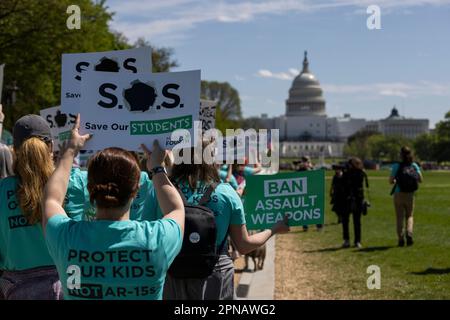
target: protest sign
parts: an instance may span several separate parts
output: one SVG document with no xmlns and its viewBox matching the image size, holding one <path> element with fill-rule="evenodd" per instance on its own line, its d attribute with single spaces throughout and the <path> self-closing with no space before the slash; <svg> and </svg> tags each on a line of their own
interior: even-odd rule
<svg viewBox="0 0 450 320">
<path fill-rule="evenodd" d="M 286 213 L 289 218 L 289 226 L 297 226 L 315 224 L 323 224 L 324 220 L 325 182 L 325 175 L 323 170 L 282 173 L 272 175 L 254 175 L 246 178 L 246 186 L 244 206 L 246 214 L 247 229 L 264 229 L 269 228 L 282 219 Z"/>
<path fill-rule="evenodd" d="M 99 71 L 130 74 L 141 72 L 152 72 L 151 52 L 151 48 L 147 47 L 133 49 L 116 51 L 68 54 L 62 54 L 62 61 L 61 94 L 61 110 L 67 113 L 77 114 L 79 111 L 79 107 L 81 91 L 81 82 L 88 71 Z"/>
<path fill-rule="evenodd" d="M 61 111 L 60 106 L 59 106 L 49 108 L 40 110 L 40 115 L 46 120 L 50 127 L 53 139 L 53 151 L 59 151 L 62 144 L 64 140 L 70 139 L 70 133 L 72 129 L 76 119 L 76 115 L 69 113 L 65 113 Z"/>
<path fill-rule="evenodd" d="M 163 148 L 171 149 L 176 145 L 180 144 L 184 146 L 193 145 L 194 129 L 194 121 L 198 121 L 200 104 L 200 71 L 186 71 L 188 72 L 121 74 L 120 76 L 107 73 L 92 72 L 85 75 L 82 86 L 82 95 L 80 107 L 81 119 L 81 133 L 93 133 L 93 138 L 85 145 L 86 149 L 97 150 L 113 146 L 120 147 L 130 150 L 138 151 L 142 142 L 151 148 L 152 141 L 157 139 Z M 178 129 L 185 129 L 183 134 L 172 141 L 171 133 Z"/>
<path fill-rule="evenodd" d="M 246 161 L 254 165 L 257 161 L 258 143 L 258 136 L 256 130 L 233 130 L 234 134 L 216 137 L 216 161 L 231 164 L 237 161 L 243 165 Z"/>
<path fill-rule="evenodd" d="M 4 68 L 4 64 L 0 65 L 0 104 L 1 102 L 2 94 L 3 82 Z"/>
<path fill-rule="evenodd" d="M 200 109 L 199 121 L 203 122 L 202 123 L 202 131 L 206 131 L 210 129 L 215 128 L 216 106 L 217 102 L 216 101 L 208 100 L 203 100 L 203 99 L 199 102 L 201 102 Z"/>
</svg>

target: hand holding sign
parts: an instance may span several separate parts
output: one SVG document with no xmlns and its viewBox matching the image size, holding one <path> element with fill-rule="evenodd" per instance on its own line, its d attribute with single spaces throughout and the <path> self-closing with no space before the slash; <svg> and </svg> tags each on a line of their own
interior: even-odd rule
<svg viewBox="0 0 450 320">
<path fill-rule="evenodd" d="M 71 132 L 71 137 L 68 144 L 67 148 L 73 150 L 75 156 L 82 148 L 83 148 L 87 140 L 88 141 L 92 136 L 92 134 L 88 134 L 82 135 L 79 134 L 80 122 L 80 115 L 78 114 L 76 119 L 75 124 Z"/>
<path fill-rule="evenodd" d="M 2 111 L 2 104 L 0 104 L 0 122 L 4 122 L 3 121 L 5 117 L 4 113 Z"/>
<path fill-rule="evenodd" d="M 290 231 L 290 228 L 288 224 L 289 220 L 287 213 L 282 220 L 277 222 L 271 229 L 273 234 L 277 234 L 286 233 Z"/>
<path fill-rule="evenodd" d="M 147 162 L 146 164 L 149 171 L 156 167 L 164 166 L 165 159 L 168 155 L 168 151 L 161 148 L 157 140 L 154 140 L 153 145 L 153 149 L 151 152 L 144 144 L 140 144 L 145 153 L 147 157 Z"/>
</svg>

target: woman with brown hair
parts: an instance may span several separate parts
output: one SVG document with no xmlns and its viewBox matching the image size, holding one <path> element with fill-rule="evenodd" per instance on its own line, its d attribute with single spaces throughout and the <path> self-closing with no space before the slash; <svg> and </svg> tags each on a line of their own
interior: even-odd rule
<svg viewBox="0 0 450 320">
<path fill-rule="evenodd" d="M 0 180 L 0 268 L 5 271 L 0 279 L 0 299 L 62 299 L 62 294 L 59 279 L 54 263 L 48 252 L 43 235 L 41 224 L 42 209 L 40 205 L 43 195 L 43 189 L 54 170 L 51 133 L 47 122 L 38 115 L 28 115 L 19 119 L 13 128 L 14 160 L 13 169 L 14 175 Z M 70 178 L 65 206 L 67 211 L 73 214 L 78 214 L 83 205 L 76 205 L 74 199 L 81 199 L 84 203 L 84 185 L 75 183 L 79 178 L 80 170 L 71 169 Z"/>
<path fill-rule="evenodd" d="M 344 243 L 343 243 L 342 247 L 346 248 L 350 247 L 349 222 L 351 213 L 353 215 L 354 235 L 354 243 L 355 247 L 362 248 L 361 241 L 361 217 L 363 212 L 364 200 L 364 183 L 368 189 L 368 181 L 366 173 L 365 174 L 362 161 L 358 157 L 353 157 L 348 160 L 346 171 L 345 169 L 343 176 L 345 187 L 345 191 L 346 205 L 342 212 L 342 222 Z"/>
<path fill-rule="evenodd" d="M 210 274 L 204 277 L 197 278 L 174 277 L 169 270 L 164 291 L 164 299 L 173 300 L 231 300 L 234 296 L 234 267 L 233 262 L 228 253 L 227 239 L 229 234 L 237 250 L 242 254 L 248 253 L 263 245 L 270 237 L 277 233 L 288 232 L 287 218 L 279 222 L 270 229 L 251 235 L 247 231 L 243 204 L 238 194 L 228 183 L 221 183 L 218 172 L 214 164 L 208 164 L 205 160 L 200 164 L 194 164 L 194 148 L 190 149 L 183 149 L 183 153 L 190 151 L 192 164 L 176 164 L 172 169 L 171 179 L 185 200 L 185 206 L 200 205 L 205 207 L 213 212 L 216 229 L 215 240 L 212 245 L 217 256 L 217 260 Z M 202 240 L 194 231 L 187 240 L 195 243 Z M 203 151 L 208 146 L 209 142 L 203 142 Z M 195 260 L 191 265 L 196 265 Z M 186 269 L 191 268 L 187 264 Z M 208 224 L 207 228 L 212 227 Z"/>
<path fill-rule="evenodd" d="M 153 173 L 153 184 L 158 202 L 163 214 L 163 219 L 150 222 L 130 220 L 130 206 L 139 189 L 140 169 L 136 160 L 130 152 L 119 148 L 108 148 L 99 152 L 88 162 L 88 188 L 91 202 L 96 208 L 96 219 L 92 221 L 75 221 L 69 218 L 62 206 L 69 179 L 70 170 L 75 156 L 89 138 L 89 134 L 82 136 L 78 133 L 80 122 L 78 115 L 68 146 L 45 188 L 42 204 L 43 208 L 42 224 L 49 252 L 55 262 L 63 287 L 65 299 L 143 299 L 148 300 L 161 299 L 167 270 L 181 247 L 184 228 L 184 210 L 181 198 L 167 176 L 164 166 L 167 151 L 160 149 L 156 142 L 153 146 L 153 153 L 142 146 L 149 156 L 146 167 Z"/>
</svg>

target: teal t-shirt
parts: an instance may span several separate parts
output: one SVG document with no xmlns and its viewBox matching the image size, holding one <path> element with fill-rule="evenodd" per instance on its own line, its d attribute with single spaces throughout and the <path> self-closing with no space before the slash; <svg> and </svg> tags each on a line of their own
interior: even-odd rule
<svg viewBox="0 0 450 320">
<path fill-rule="evenodd" d="M 149 200 L 149 196 L 150 192 L 153 188 L 153 183 L 146 172 L 141 172 L 140 183 L 139 190 L 135 198 L 132 203 L 130 210 L 130 219 L 139 221 L 146 220 L 150 221 L 150 219 L 146 218 L 149 215 L 156 217 L 156 211 L 152 211 L 153 205 Z"/>
<path fill-rule="evenodd" d="M 161 300 L 167 270 L 180 250 L 182 243 L 182 236 L 180 226 L 172 219 L 162 219 L 151 222 L 145 221 L 108 221 L 104 220 L 88 221 L 75 221 L 63 215 L 59 214 L 52 217 L 48 222 L 46 229 L 46 240 L 49 251 L 55 262 L 64 292 L 64 299 L 69 300 L 81 299 L 112 300 L 118 299 L 129 300 Z M 69 288 L 67 284 L 74 284 L 75 275 L 73 269 L 78 271 L 79 288 Z"/>
<path fill-rule="evenodd" d="M 239 196 L 233 188 L 227 183 L 220 183 L 211 195 L 210 201 L 205 205 L 213 211 L 216 220 L 217 230 L 217 236 L 216 245 L 220 246 L 224 240 L 230 225 L 241 225 L 246 224 L 245 215 L 243 204 Z M 196 190 L 191 190 L 186 183 L 184 183 L 179 185 L 179 187 L 187 199 L 188 203 L 197 204 L 208 187 L 200 183 Z M 156 207 L 152 209 L 158 212 L 158 217 L 162 216 L 161 210 Z M 149 197 L 156 199 L 156 195 L 153 189 Z M 158 206 L 157 202 L 155 199 L 152 203 Z"/>
<path fill-rule="evenodd" d="M 154 207 L 149 201 L 148 196 L 150 191 L 153 187 L 153 183 L 146 172 L 142 171 L 140 177 L 139 190 L 135 198 L 132 203 L 130 210 L 130 220 L 136 220 L 140 221 L 145 220 L 151 221 L 156 219 L 156 212 L 148 211 Z M 89 194 L 86 186 L 85 192 L 87 195 L 86 202 L 84 206 L 84 212 L 83 217 L 80 217 L 80 219 L 73 219 L 77 221 L 86 220 L 91 221 L 95 219 L 95 208 L 90 204 L 89 199 Z M 82 178 L 84 181 L 84 185 L 88 186 L 87 185 L 87 171 L 82 171 Z M 149 219 L 148 216 L 154 217 L 153 219 Z"/>
<path fill-rule="evenodd" d="M 246 176 L 254 175 L 255 173 L 255 168 L 249 166 L 245 166 L 243 170 L 243 176 L 248 177 Z M 224 165 L 219 169 L 222 171 L 223 171 L 227 172 L 228 168 L 228 165 Z"/>
<path fill-rule="evenodd" d="M 43 235 L 41 223 L 30 225 L 20 209 L 16 193 L 18 179 L 14 176 L 0 180 L 0 269 L 13 271 L 55 265 L 48 252 Z M 64 208 L 75 220 L 82 216 L 84 200 L 76 200 L 84 198 L 84 186 L 79 183 L 80 173 L 80 169 L 72 169 L 71 173 Z M 78 201 L 82 201 L 80 206 Z"/>
<path fill-rule="evenodd" d="M 65 209 L 68 216 L 77 221 L 80 221 L 84 219 L 84 213 L 88 211 L 90 207 L 89 198 L 89 194 L 87 189 L 87 185 L 86 172 L 82 171 L 78 168 L 72 168 L 71 173 L 69 180 L 69 185 L 68 190 L 73 190 L 66 193 L 65 202 Z"/>
<path fill-rule="evenodd" d="M 233 189 L 237 190 L 238 188 L 238 184 L 235 177 L 232 174 L 228 182 L 232 187 Z M 221 180 L 221 182 L 226 183 L 225 181 L 227 177 L 229 171 L 219 170 L 219 176 Z"/>
<path fill-rule="evenodd" d="M 395 177 L 397 174 L 400 164 L 401 163 L 394 163 L 391 168 L 391 172 L 390 176 L 392 177 Z M 412 167 L 415 169 L 418 174 L 422 174 L 421 173 L 420 167 L 415 163 L 412 163 Z M 394 193 L 400 192 L 400 188 L 397 184 L 394 191 Z"/>
</svg>

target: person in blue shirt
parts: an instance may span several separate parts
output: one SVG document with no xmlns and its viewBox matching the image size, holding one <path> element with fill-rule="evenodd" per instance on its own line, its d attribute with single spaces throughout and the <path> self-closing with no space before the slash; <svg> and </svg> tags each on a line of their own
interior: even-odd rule
<svg viewBox="0 0 450 320">
<path fill-rule="evenodd" d="M 62 299 L 62 293 L 58 275 L 53 260 L 50 256 L 44 239 L 41 224 L 41 202 L 45 184 L 54 170 L 53 156 L 52 151 L 53 144 L 51 132 L 47 123 L 42 117 L 35 115 L 26 115 L 16 122 L 13 129 L 13 140 L 15 155 L 15 160 L 13 166 L 13 175 L 0 180 L 0 269 L 5 271 L 0 278 L 0 299 Z M 78 216 L 83 212 L 84 195 L 84 185 L 78 183 L 80 179 L 80 169 L 71 169 L 64 206 L 69 215 Z"/>
<path fill-rule="evenodd" d="M 74 221 L 68 217 L 63 207 L 64 198 L 74 157 L 91 136 L 79 134 L 80 119 L 78 115 L 69 144 L 45 188 L 42 204 L 42 226 L 49 252 L 56 265 L 63 288 L 65 299 L 111 300 L 116 299 L 150 300 L 161 299 L 167 270 L 180 250 L 183 236 L 185 214 L 182 200 L 179 194 L 168 178 L 164 166 L 164 160 L 168 152 L 161 149 L 156 141 L 150 154 L 146 147 L 142 146 L 149 156 L 147 167 L 152 171 L 154 189 L 163 217 L 152 222 L 130 220 L 130 208 L 139 188 L 140 172 L 139 166 L 131 153 L 119 148 L 108 148 L 99 152 L 88 162 L 88 189 L 91 203 L 95 205 L 96 216 L 94 221 Z"/>
<path fill-rule="evenodd" d="M 409 147 L 403 146 L 400 151 L 401 162 L 396 163 L 392 166 L 389 181 L 394 186 L 392 191 L 396 216 L 398 242 L 398 246 L 403 247 L 405 244 L 405 237 L 407 246 L 413 245 L 413 222 L 414 200 L 414 195 L 419 183 L 423 181 L 423 177 L 419 166 L 413 160 L 413 153 Z M 406 221 L 406 234 L 404 229 Z"/>
<path fill-rule="evenodd" d="M 216 164 L 216 169 L 218 170 L 220 181 L 223 183 L 229 183 L 232 188 L 237 191 L 238 189 L 238 185 L 236 180 L 234 176 L 232 175 L 231 170 L 231 165 L 228 170 L 227 168 L 225 169 L 221 168 L 220 164 Z"/>
<path fill-rule="evenodd" d="M 174 165 L 172 169 L 171 179 L 186 200 L 188 204 L 198 205 L 207 191 L 213 184 L 215 187 L 204 205 L 213 212 L 216 224 L 216 240 L 215 245 L 219 257 L 213 271 L 209 276 L 202 278 L 184 278 L 174 277 L 168 274 L 164 291 L 164 300 L 226 300 L 233 299 L 234 293 L 234 267 L 232 259 L 228 254 L 227 238 L 229 234 L 237 250 L 242 254 L 248 253 L 263 245 L 273 234 L 288 232 L 287 217 L 275 225 L 270 229 L 250 235 L 247 230 L 243 203 L 234 189 L 227 183 L 221 183 L 215 164 L 209 164 L 204 161 L 202 164 L 194 164 L 194 153 L 191 149 L 191 164 L 182 163 Z M 203 142 L 204 149 L 208 146 L 208 142 Z"/>
</svg>

